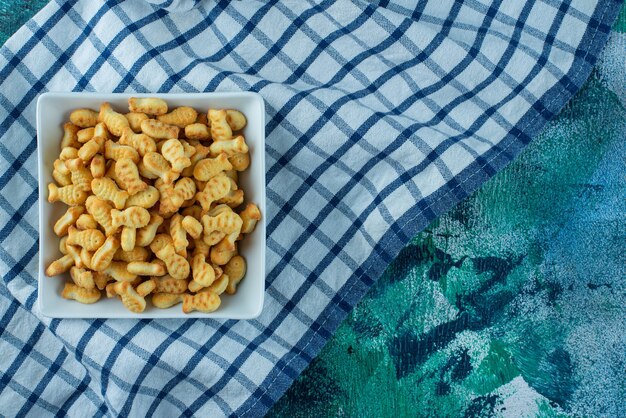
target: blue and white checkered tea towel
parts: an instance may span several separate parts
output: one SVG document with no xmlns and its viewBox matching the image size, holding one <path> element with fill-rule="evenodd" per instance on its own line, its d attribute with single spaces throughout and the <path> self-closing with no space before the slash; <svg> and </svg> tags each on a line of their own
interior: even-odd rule
<svg viewBox="0 0 626 418">
<path fill-rule="evenodd" d="M 586 79 L 605 41 L 621 1 L 566 0 L 507 1 L 503 0 L 429 1 L 389 0 L 183 1 L 56 1 L 48 5 L 0 50 L 0 313 L 0 415 L 141 416 L 259 416 L 266 412 L 317 353 L 341 321 L 410 238 L 509 163 L 570 98 Z M 267 200 L 268 242 L 266 303 L 261 317 L 250 321 L 190 320 L 47 320 L 36 309 L 38 220 L 35 114 L 36 96 L 45 91 L 151 92 L 258 91 L 267 103 Z"/>
</svg>

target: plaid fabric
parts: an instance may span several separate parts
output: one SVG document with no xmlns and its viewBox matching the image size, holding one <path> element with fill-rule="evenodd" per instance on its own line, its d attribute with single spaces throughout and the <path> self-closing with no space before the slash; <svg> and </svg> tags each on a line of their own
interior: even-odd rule
<svg viewBox="0 0 626 418">
<path fill-rule="evenodd" d="M 404 245 L 417 232 L 505 166 L 582 85 L 603 46 L 621 2 L 584 0 L 502 1 L 408 1 L 217 1 L 105 2 L 59 0 L 48 5 L 0 50 L 0 273 L 0 414 L 6 416 L 46 415 L 95 416 L 259 416 L 268 410 L 331 336 L 336 327 Z M 36 307 L 38 225 L 37 210 L 35 106 L 37 95 L 44 91 L 185 92 L 256 90 L 266 99 L 268 116 L 267 134 L 268 258 L 266 301 L 262 316 L 252 321 L 185 320 L 50 320 L 39 316 Z"/>
</svg>

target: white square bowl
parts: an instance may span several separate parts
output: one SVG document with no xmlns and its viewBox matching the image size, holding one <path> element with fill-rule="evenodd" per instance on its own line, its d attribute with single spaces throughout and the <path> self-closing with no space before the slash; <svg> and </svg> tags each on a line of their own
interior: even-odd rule
<svg viewBox="0 0 626 418">
<path fill-rule="evenodd" d="M 208 318 L 249 319 L 259 316 L 264 302 L 266 237 L 265 226 L 265 102 L 260 95 L 252 92 L 236 92 L 230 93 L 130 94 L 72 93 L 45 93 L 38 98 L 37 107 L 38 166 L 39 176 L 39 224 L 40 228 L 39 257 L 39 281 L 38 296 L 40 312 L 46 316 L 56 318 Z M 180 304 L 164 310 L 155 308 L 148 301 L 145 312 L 138 314 L 128 311 L 117 298 L 107 299 L 105 295 L 96 303 L 88 305 L 61 298 L 61 292 L 65 282 L 71 279 L 68 273 L 54 277 L 47 277 L 44 272 L 49 263 L 62 256 L 59 250 L 59 239 L 53 232 L 54 223 L 66 211 L 67 206 L 59 202 L 50 205 L 47 200 L 47 184 L 53 181 L 52 175 L 53 163 L 59 154 L 63 123 L 69 120 L 70 111 L 79 108 L 91 108 L 97 110 L 102 102 L 110 102 L 114 109 L 122 112 L 128 109 L 128 97 L 158 97 L 166 100 L 170 108 L 186 105 L 203 112 L 210 108 L 230 108 L 242 111 L 248 120 L 243 132 L 250 150 L 251 162 L 249 169 L 239 175 L 239 185 L 245 192 L 245 201 L 257 204 L 262 214 L 262 220 L 258 222 L 255 231 L 241 242 L 240 252 L 247 260 L 247 272 L 235 295 L 223 295 L 220 308 L 211 314 L 197 312 L 183 314 Z"/>
</svg>

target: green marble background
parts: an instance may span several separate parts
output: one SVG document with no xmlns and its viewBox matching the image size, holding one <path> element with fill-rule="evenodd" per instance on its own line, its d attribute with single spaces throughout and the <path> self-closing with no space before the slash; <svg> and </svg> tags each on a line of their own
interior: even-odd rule
<svg viewBox="0 0 626 418">
<path fill-rule="evenodd" d="M 626 200 L 626 8 L 623 9 L 602 59 L 581 91 L 516 161 L 454 209 L 413 239 L 337 331 L 334 337 L 270 412 L 270 417 L 501 416 L 565 417 L 570 416 L 626 417 Z M 0 44 L 47 2 L 0 0 Z"/>
</svg>

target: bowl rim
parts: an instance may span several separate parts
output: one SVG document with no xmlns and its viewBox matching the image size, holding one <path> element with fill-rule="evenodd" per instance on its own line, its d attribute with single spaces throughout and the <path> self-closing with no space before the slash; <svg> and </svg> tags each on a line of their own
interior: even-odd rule
<svg viewBox="0 0 626 418">
<path fill-rule="evenodd" d="M 257 318 L 263 310 L 265 299 L 265 289 L 267 276 L 266 267 L 266 249 L 267 245 L 266 228 L 266 201 L 265 144 L 266 139 L 265 128 L 266 122 L 265 101 L 259 93 L 242 91 L 229 92 L 159 93 L 133 93 L 65 92 L 48 91 L 39 95 L 36 107 L 37 175 L 38 175 L 39 201 L 38 214 L 39 228 L 37 298 L 37 308 L 42 315 L 49 318 L 70 319 L 206 319 L 223 319 L 244 320 Z M 263 186 L 258 190 L 259 198 L 255 200 L 263 215 L 260 221 L 261 228 L 254 230 L 263 232 L 261 238 L 261 245 L 260 269 L 262 273 L 262 284 L 257 306 L 254 311 L 227 315 L 222 314 L 219 309 L 211 313 L 193 312 L 187 315 L 179 309 L 171 308 L 159 310 L 159 316 L 153 316 L 148 312 L 137 314 L 126 310 L 118 314 L 101 315 L 62 313 L 52 313 L 44 307 L 42 281 L 47 278 L 44 273 L 44 249 L 43 229 L 45 224 L 43 205 L 47 203 L 47 185 L 43 183 L 42 170 L 44 166 L 43 162 L 41 130 L 42 118 L 42 110 L 47 99 L 71 100 L 80 97 L 101 101 L 127 99 L 131 97 L 154 97 L 172 100 L 183 100 L 187 98 L 206 99 L 234 98 L 256 102 L 259 106 L 259 125 L 260 130 L 257 157 L 262 177 L 259 181 Z M 189 105 L 194 107 L 198 105 Z"/>
</svg>

